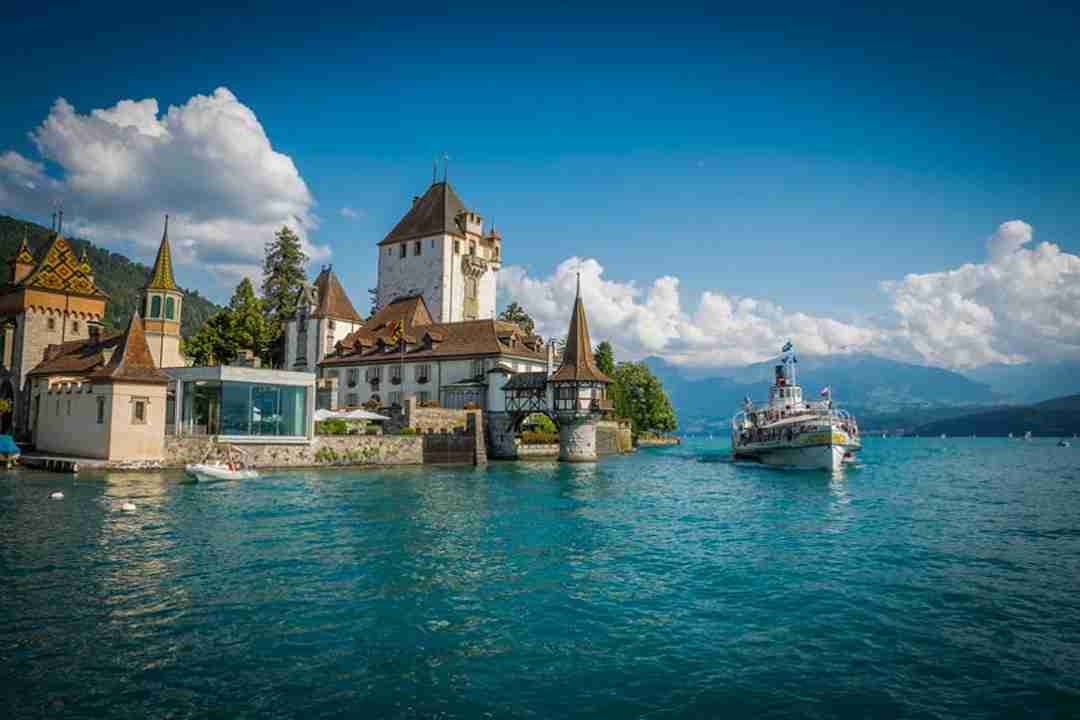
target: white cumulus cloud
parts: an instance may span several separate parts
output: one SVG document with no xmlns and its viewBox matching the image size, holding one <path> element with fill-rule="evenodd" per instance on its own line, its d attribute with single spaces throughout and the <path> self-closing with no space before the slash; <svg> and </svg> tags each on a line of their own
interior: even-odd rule
<svg viewBox="0 0 1080 720">
<path fill-rule="evenodd" d="M 658 353 L 677 363 L 699 366 L 738 366 L 772 357 L 788 338 L 804 353 L 819 354 L 865 351 L 900 360 L 952 368 L 967 368 L 994 362 L 1014 363 L 1080 357 L 1080 257 L 1062 251 L 1056 244 L 1044 242 L 1029 250 L 1034 231 L 1026 222 L 1015 220 L 1002 224 L 987 241 L 987 261 L 937 273 L 915 274 L 881 284 L 893 312 L 874 323 L 855 324 L 792 310 L 760 298 L 740 297 L 714 290 L 702 292 L 690 307 L 682 307 L 677 277 L 662 276 L 646 287 L 604 278 L 604 269 L 596 259 L 572 257 L 562 262 L 549 277 L 533 277 L 519 266 L 508 266 L 500 272 L 500 293 L 504 302 L 517 301 L 536 319 L 539 333 L 553 338 L 565 335 L 578 271 L 594 340 L 611 340 L 622 357 L 637 358 Z"/>
<path fill-rule="evenodd" d="M 741 365 L 773 356 L 789 338 L 805 353 L 835 353 L 874 343 L 881 331 L 802 313 L 788 313 L 784 308 L 761 300 L 708 291 L 701 295 L 695 308 L 683 309 L 679 294 L 679 280 L 671 276 L 660 277 L 647 287 L 604 279 L 603 268 L 596 259 L 572 257 L 562 262 L 550 277 L 531 278 L 523 268 L 509 265 L 500 272 L 500 290 L 506 301 L 517 301 L 533 316 L 540 334 L 555 338 L 565 334 L 575 292 L 578 271 L 581 275 L 581 289 L 594 341 L 610 340 L 620 356 L 637 358 L 658 353 L 677 363 L 702 366 Z"/>
<path fill-rule="evenodd" d="M 283 224 L 300 234 L 306 250 L 314 260 L 330 255 L 327 248 L 310 243 L 307 233 L 318 226 L 312 195 L 290 157 L 275 150 L 254 112 L 225 87 L 206 95 L 198 95 L 161 113 L 157 99 L 121 100 L 113 106 L 81 114 L 63 98 L 57 99 L 45 120 L 29 134 L 42 159 L 56 165 L 56 179 L 47 177 L 43 163 L 9 151 L 0 156 L 0 203 L 3 209 L 43 221 L 57 204 L 64 205 L 66 234 L 76 234 L 150 261 L 161 235 L 162 215 L 170 214 L 170 236 L 177 262 L 213 274 L 203 289 L 225 297 L 239 276 L 260 277 L 264 245 Z"/>
</svg>

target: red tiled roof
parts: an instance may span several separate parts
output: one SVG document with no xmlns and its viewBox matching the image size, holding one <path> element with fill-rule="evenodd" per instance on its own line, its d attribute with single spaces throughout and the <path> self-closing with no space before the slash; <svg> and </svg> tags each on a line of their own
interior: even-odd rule
<svg viewBox="0 0 1080 720">
<path fill-rule="evenodd" d="M 127 330 L 122 337 L 121 342 L 105 365 L 91 373 L 91 377 L 104 379 L 155 384 L 167 384 L 170 378 L 156 367 L 145 337 L 142 320 L 136 312 L 132 317 Z"/>
<path fill-rule="evenodd" d="M 327 267 L 321 271 L 314 284 L 317 290 L 318 304 L 311 317 L 321 317 L 346 320 L 360 323 L 362 319 L 356 311 L 338 278 L 331 268 Z"/>
<path fill-rule="evenodd" d="M 585 381 L 611 383 L 610 379 L 595 366 L 586 315 L 580 295 L 580 280 L 574 307 L 572 312 L 566 347 L 562 364 L 551 377 L 551 382 L 568 381 Z"/>
</svg>

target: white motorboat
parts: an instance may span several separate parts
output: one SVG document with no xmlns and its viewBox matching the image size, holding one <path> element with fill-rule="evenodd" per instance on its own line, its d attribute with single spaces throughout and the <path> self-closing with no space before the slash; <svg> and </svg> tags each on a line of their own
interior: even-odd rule
<svg viewBox="0 0 1080 720">
<path fill-rule="evenodd" d="M 197 480 L 205 482 L 210 481 L 245 480 L 258 478 L 259 474 L 256 470 L 250 467 L 244 457 L 246 453 L 238 447 L 226 445 L 220 446 L 215 444 L 211 446 L 200 463 L 185 465 L 185 472 Z M 208 462 L 209 457 L 216 452 L 224 454 L 224 461 Z"/>
<path fill-rule="evenodd" d="M 246 480 L 258 478 L 259 474 L 255 469 L 244 468 L 231 463 L 198 463 L 185 465 L 185 470 L 187 474 L 200 481 Z"/>
<path fill-rule="evenodd" d="M 1058 442 L 1058 447 L 1067 447 L 1065 448 L 1071 447 L 1071 443 L 1066 439 L 1063 439 Z"/>
<path fill-rule="evenodd" d="M 802 390 L 796 380 L 796 360 L 791 343 L 787 343 L 782 352 L 781 363 L 775 366 L 775 375 L 768 402 L 759 406 L 747 398 L 743 410 L 732 418 L 732 444 L 734 460 L 756 462 L 771 466 L 805 469 L 824 469 L 834 471 L 853 461 L 861 446 L 857 421 L 850 413 L 834 407 L 829 388 L 822 391 L 823 400 L 807 402 L 803 399 Z"/>
</svg>

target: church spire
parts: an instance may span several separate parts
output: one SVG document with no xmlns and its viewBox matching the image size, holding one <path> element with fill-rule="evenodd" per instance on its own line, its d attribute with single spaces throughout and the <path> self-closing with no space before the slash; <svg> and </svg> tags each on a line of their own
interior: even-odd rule
<svg viewBox="0 0 1080 720">
<path fill-rule="evenodd" d="M 163 235 L 152 271 L 145 289 L 170 290 L 175 291 L 179 289 L 176 284 L 174 279 L 170 248 L 168 240 L 168 215 L 165 215 L 165 219 Z"/>
</svg>

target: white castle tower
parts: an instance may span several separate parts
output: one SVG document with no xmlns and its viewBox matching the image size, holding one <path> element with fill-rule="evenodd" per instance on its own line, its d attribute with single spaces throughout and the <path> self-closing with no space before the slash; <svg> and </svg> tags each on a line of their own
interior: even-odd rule
<svg viewBox="0 0 1080 720">
<path fill-rule="evenodd" d="M 501 239 L 494 230 L 485 235 L 482 217 L 466 208 L 449 183 L 445 181 L 432 184 L 424 195 L 415 198 L 410 209 L 379 245 L 378 284 L 376 295 L 377 309 L 401 297 L 422 296 L 435 322 L 440 323 L 494 318 L 496 303 L 496 274 L 502 263 Z"/>
</svg>

